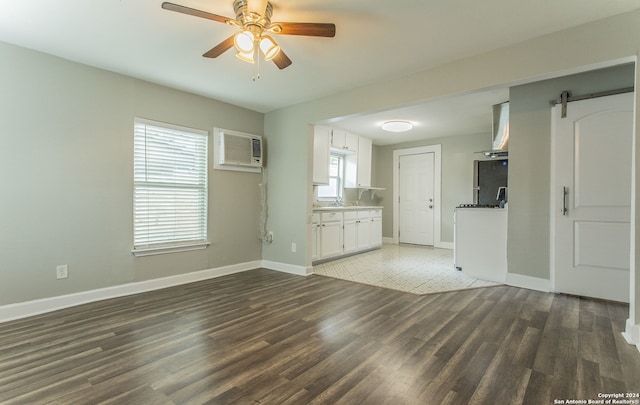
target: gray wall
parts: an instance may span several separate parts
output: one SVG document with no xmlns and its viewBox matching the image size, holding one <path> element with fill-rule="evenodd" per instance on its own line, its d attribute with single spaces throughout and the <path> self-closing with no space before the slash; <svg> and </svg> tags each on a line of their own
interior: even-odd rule
<svg viewBox="0 0 640 405">
<path fill-rule="evenodd" d="M 132 193 L 133 123 L 136 116 L 209 131 L 215 126 L 256 134 L 263 134 L 264 120 L 262 114 L 6 44 L 0 43 L 0 186 L 0 305 L 49 297 L 261 259 L 261 245 L 257 237 L 260 175 L 210 170 L 209 240 L 213 243 L 206 250 L 139 258 L 132 257 Z M 69 279 L 55 280 L 55 269 L 58 264 L 69 264 Z"/>
<path fill-rule="evenodd" d="M 453 243 L 453 211 L 456 206 L 463 203 L 473 203 L 472 189 L 473 185 L 473 161 L 477 159 L 484 159 L 483 155 L 475 153 L 481 151 L 490 149 L 490 133 L 435 138 L 423 141 L 381 146 L 377 147 L 375 153 L 377 157 L 375 184 L 387 189 L 380 195 L 384 196 L 379 203 L 384 206 L 383 213 L 383 236 L 389 238 L 393 236 L 393 150 L 441 144 L 442 152 L 442 175 L 441 184 L 442 190 L 441 231 L 440 240 L 444 242 Z"/>
<path fill-rule="evenodd" d="M 550 277 L 549 261 L 550 225 L 550 188 L 551 111 L 549 101 L 558 98 L 562 91 L 568 90 L 575 95 L 583 95 L 596 92 L 633 86 L 635 75 L 635 65 L 626 65 L 579 74 L 512 87 L 510 91 L 510 105 L 509 184 L 508 257 L 509 272 L 546 279 Z"/>
</svg>

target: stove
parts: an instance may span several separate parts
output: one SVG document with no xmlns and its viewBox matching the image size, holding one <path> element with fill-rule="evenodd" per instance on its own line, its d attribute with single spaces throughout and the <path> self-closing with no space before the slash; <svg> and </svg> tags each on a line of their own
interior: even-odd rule
<svg viewBox="0 0 640 405">
<path fill-rule="evenodd" d="M 456 207 L 457 208 L 500 208 L 500 206 L 495 204 L 461 204 Z"/>
</svg>

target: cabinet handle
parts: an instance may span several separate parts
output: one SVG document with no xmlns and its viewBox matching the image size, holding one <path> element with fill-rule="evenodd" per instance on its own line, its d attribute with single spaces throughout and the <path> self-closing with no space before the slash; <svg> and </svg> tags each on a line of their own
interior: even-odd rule
<svg viewBox="0 0 640 405">
<path fill-rule="evenodd" d="M 563 202 L 562 215 L 564 216 L 568 215 L 568 211 L 567 202 L 568 194 L 569 192 L 568 187 L 564 186 L 562 191 L 563 195 L 562 198 Z"/>
</svg>

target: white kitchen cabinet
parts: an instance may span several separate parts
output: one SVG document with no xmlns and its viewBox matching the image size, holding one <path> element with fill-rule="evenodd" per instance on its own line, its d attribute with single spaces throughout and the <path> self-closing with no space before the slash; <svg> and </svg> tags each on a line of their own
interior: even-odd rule
<svg viewBox="0 0 640 405">
<path fill-rule="evenodd" d="M 370 211 L 370 247 L 378 247 L 382 245 L 382 211 L 378 209 Z"/>
<path fill-rule="evenodd" d="M 343 252 L 343 216 L 342 212 L 322 212 L 320 222 L 321 222 L 320 233 L 320 258 L 324 258 L 341 255 Z"/>
<path fill-rule="evenodd" d="M 371 139 L 363 137 L 359 137 L 358 142 L 358 154 L 345 156 L 345 187 L 350 188 L 366 188 L 371 187 L 371 177 L 372 143 Z"/>
<path fill-rule="evenodd" d="M 358 151 L 359 143 L 359 136 L 355 134 L 339 129 L 333 129 L 331 137 L 331 148 L 342 151 L 346 153 L 355 153 Z"/>
<path fill-rule="evenodd" d="M 358 220 L 356 211 L 344 211 L 343 236 L 343 253 L 348 253 L 355 252 L 358 248 Z"/>
<path fill-rule="evenodd" d="M 355 134 L 347 132 L 345 136 L 345 150 L 357 153 L 359 149 L 359 136 Z"/>
<path fill-rule="evenodd" d="M 344 249 L 343 253 L 349 253 L 368 249 L 370 245 L 370 221 L 369 210 L 360 210 L 356 211 L 348 211 L 344 213 L 344 226 L 343 241 Z"/>
<path fill-rule="evenodd" d="M 346 131 L 335 128 L 331 130 L 330 147 L 336 149 L 341 149 L 339 150 L 345 149 L 346 137 Z"/>
<path fill-rule="evenodd" d="M 358 250 L 364 250 L 370 248 L 370 214 L 368 210 L 357 211 L 358 216 L 357 223 L 357 246 Z"/>
<path fill-rule="evenodd" d="M 322 184 L 324 185 L 329 184 L 329 171 L 330 139 L 332 130 L 330 127 L 320 126 L 314 126 L 313 171 L 313 184 Z"/>
<path fill-rule="evenodd" d="M 357 187 L 370 187 L 371 185 L 372 143 L 371 139 L 363 137 L 359 137 L 357 160 L 357 175 L 356 177 Z"/>
<path fill-rule="evenodd" d="M 320 213 L 313 213 L 312 216 L 312 260 L 316 260 L 320 258 L 320 230 L 321 226 L 320 221 Z"/>
<path fill-rule="evenodd" d="M 382 244 L 382 208 L 372 207 L 351 207 L 342 209 L 324 209 L 314 210 L 312 218 L 312 256 L 314 261 L 336 258 L 369 250 L 373 248 L 379 248 Z M 320 224 L 317 228 L 316 223 Z"/>
</svg>

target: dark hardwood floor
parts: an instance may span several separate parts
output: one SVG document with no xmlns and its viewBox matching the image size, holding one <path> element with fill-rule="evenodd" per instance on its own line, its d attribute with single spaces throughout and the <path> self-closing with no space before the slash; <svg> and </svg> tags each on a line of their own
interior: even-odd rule
<svg viewBox="0 0 640 405">
<path fill-rule="evenodd" d="M 620 332 L 628 315 L 626 305 L 502 286 L 423 296 L 409 294 L 318 276 L 298 277 L 262 269 L 144 294 L 94 303 L 0 325 L 0 404 L 471 404 L 554 404 L 554 400 L 597 399 L 599 393 L 640 393 L 640 352 L 623 341 Z"/>
</svg>

